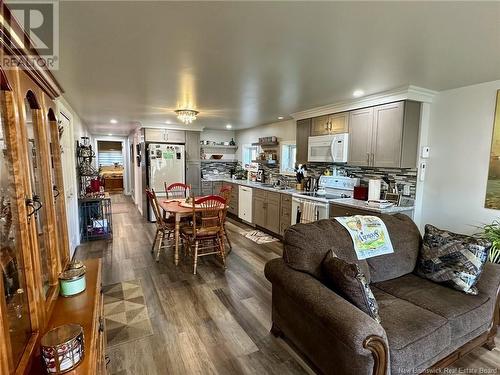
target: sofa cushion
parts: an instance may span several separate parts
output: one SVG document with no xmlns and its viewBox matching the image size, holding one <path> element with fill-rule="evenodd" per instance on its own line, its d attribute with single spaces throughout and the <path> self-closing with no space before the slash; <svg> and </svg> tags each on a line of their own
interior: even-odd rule
<svg viewBox="0 0 500 375">
<path fill-rule="evenodd" d="M 420 368 L 421 364 L 425 363 L 440 353 L 451 343 L 450 328 L 446 319 L 432 312 L 389 294 L 374 286 L 372 290 L 379 304 L 379 314 L 381 318 L 381 324 L 386 332 L 389 344 L 391 370 L 391 374 L 411 373 L 412 370 Z"/>
<path fill-rule="evenodd" d="M 284 248 L 283 257 L 286 263 L 293 269 L 309 273 L 319 279 L 321 278 L 321 263 L 328 251 L 333 250 L 338 257 L 348 262 L 357 264 L 369 282 L 376 282 L 398 277 L 413 271 L 420 246 L 421 238 L 417 227 L 408 216 L 400 214 L 394 215 L 380 215 L 386 226 L 394 249 L 394 253 L 379 256 L 365 260 L 358 260 L 354 250 L 352 240 L 347 230 L 335 220 L 326 219 L 307 224 L 297 224 L 290 227 L 284 233 Z"/>
<path fill-rule="evenodd" d="M 297 224 L 290 227 L 285 231 L 284 238 L 284 245 L 283 258 L 287 265 L 298 271 L 306 272 L 320 280 L 322 276 L 321 267 L 322 262 L 328 251 L 333 250 L 338 257 L 350 263 L 356 263 L 364 274 L 368 282 L 370 282 L 370 273 L 368 265 L 365 260 L 357 260 L 350 235 L 341 224 L 334 220 L 327 219 L 307 224 Z"/>
<path fill-rule="evenodd" d="M 349 263 L 337 257 L 333 251 L 329 251 L 322 263 L 322 269 L 324 276 L 324 282 L 328 287 L 360 309 L 378 322 L 380 321 L 377 302 L 365 278 L 358 265 L 354 263 Z"/>
<path fill-rule="evenodd" d="M 409 302 L 449 320 L 451 332 L 451 338 L 453 341 L 465 335 L 483 325 L 490 322 L 492 316 L 493 306 L 493 300 L 486 294 L 480 293 L 476 296 L 468 295 L 422 278 L 414 274 L 409 274 L 399 278 L 374 284 L 375 287 L 393 296 Z"/>
<path fill-rule="evenodd" d="M 439 282 L 469 294 L 477 294 L 478 290 L 475 286 L 478 280 L 488 256 L 488 252 L 491 245 L 487 240 L 454 233 L 445 230 L 441 230 L 429 224 L 425 226 L 425 233 L 421 250 L 418 259 L 416 271 L 419 276 L 426 278 L 435 282 Z"/>
</svg>

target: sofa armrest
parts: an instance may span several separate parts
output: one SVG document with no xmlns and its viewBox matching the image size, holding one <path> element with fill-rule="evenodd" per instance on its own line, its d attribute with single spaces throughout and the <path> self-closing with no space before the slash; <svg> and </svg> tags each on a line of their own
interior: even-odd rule
<svg viewBox="0 0 500 375">
<path fill-rule="evenodd" d="M 489 296 L 490 298 L 495 299 L 497 298 L 497 294 L 500 286 L 500 264 L 496 264 L 488 262 L 484 266 L 483 270 L 476 286 L 480 292 L 485 294 Z"/>
<path fill-rule="evenodd" d="M 370 336 L 380 337 L 388 348 L 386 333 L 382 326 L 368 315 L 340 296 L 316 279 L 308 274 L 294 270 L 285 264 L 281 257 L 268 262 L 265 267 L 265 275 L 267 279 L 286 293 L 299 304 L 307 307 L 308 311 L 319 319 L 327 329 L 355 353 L 362 355 L 369 355 L 372 350 L 365 349 L 364 342 Z"/>
</svg>

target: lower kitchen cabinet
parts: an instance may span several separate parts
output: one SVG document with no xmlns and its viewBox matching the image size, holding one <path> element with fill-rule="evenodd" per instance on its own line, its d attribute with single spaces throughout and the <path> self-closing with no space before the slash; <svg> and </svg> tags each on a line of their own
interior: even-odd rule
<svg viewBox="0 0 500 375">
<path fill-rule="evenodd" d="M 212 181 L 201 180 L 201 195 L 203 196 L 212 194 Z"/>
<path fill-rule="evenodd" d="M 237 184 L 230 183 L 231 187 L 232 185 L 231 198 L 229 203 L 228 212 L 234 215 L 238 215 L 239 204 L 239 187 Z"/>
<path fill-rule="evenodd" d="M 254 189 L 253 198 L 253 223 L 276 234 L 280 233 L 281 193 L 258 189 Z"/>
<path fill-rule="evenodd" d="M 330 204 L 330 212 L 329 214 L 330 218 L 346 216 L 362 215 L 366 215 L 379 216 L 381 215 L 374 211 L 359 209 L 357 208 L 334 204 Z"/>
<path fill-rule="evenodd" d="M 217 195 L 219 195 L 220 191 L 222 187 L 225 183 L 221 181 L 214 181 L 212 184 L 212 194 Z"/>
<path fill-rule="evenodd" d="M 291 225 L 291 217 L 292 203 L 292 199 L 291 195 L 287 194 L 281 194 L 280 217 L 280 228 L 279 233 L 280 235 L 284 235 L 284 231 Z"/>
<path fill-rule="evenodd" d="M 253 189 L 253 205 L 252 209 L 253 213 L 253 218 L 252 223 L 264 228 L 266 227 L 266 201 L 267 193 L 265 190 L 257 189 Z"/>
<path fill-rule="evenodd" d="M 281 193 L 271 192 L 267 191 L 266 208 L 266 224 L 265 228 L 274 233 L 279 234 L 280 230 L 280 209 Z"/>
</svg>

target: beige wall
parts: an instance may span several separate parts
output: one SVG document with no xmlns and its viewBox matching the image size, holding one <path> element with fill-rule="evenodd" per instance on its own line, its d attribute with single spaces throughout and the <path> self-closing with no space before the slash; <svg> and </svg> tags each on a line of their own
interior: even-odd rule
<svg viewBox="0 0 500 375">
<path fill-rule="evenodd" d="M 296 137 L 296 125 L 295 120 L 286 120 L 278 122 L 262 125 L 252 128 L 240 130 L 236 130 L 236 141 L 239 146 L 256 142 L 258 142 L 259 137 L 276 136 L 280 142 L 287 141 L 295 141 Z M 238 160 L 241 160 L 241 147 L 239 147 L 237 153 Z"/>
</svg>

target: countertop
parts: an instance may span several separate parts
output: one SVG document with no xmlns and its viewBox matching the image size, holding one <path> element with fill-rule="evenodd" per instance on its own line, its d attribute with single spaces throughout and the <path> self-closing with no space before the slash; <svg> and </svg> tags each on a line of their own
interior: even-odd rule
<svg viewBox="0 0 500 375">
<path fill-rule="evenodd" d="M 203 178 L 202 181 L 221 182 L 233 183 L 238 185 L 261 189 L 279 193 L 292 195 L 298 191 L 292 188 L 286 189 L 279 189 L 268 186 L 264 186 L 259 182 L 249 182 L 246 180 L 234 180 L 230 178 L 226 177 L 211 177 L 207 178 Z"/>
<path fill-rule="evenodd" d="M 415 207 L 406 207 L 394 206 L 382 209 L 368 206 L 365 201 L 351 198 L 342 198 L 338 199 L 334 199 L 329 201 L 331 203 L 349 207 L 351 207 L 379 213 L 395 213 L 412 211 Z M 292 188 L 288 189 L 278 189 L 268 186 L 264 186 L 259 182 L 249 182 L 246 180 L 236 180 L 226 177 L 211 177 L 207 178 L 203 178 L 202 181 L 221 182 L 233 183 L 238 185 L 261 189 L 290 195 L 300 192 Z"/>
<path fill-rule="evenodd" d="M 394 206 L 386 208 L 377 208 L 368 206 L 366 201 L 349 198 L 342 198 L 336 199 L 331 201 L 330 203 L 350 207 L 371 211 L 379 213 L 393 213 L 406 212 L 414 210 L 414 207 L 406 207 Z"/>
</svg>

